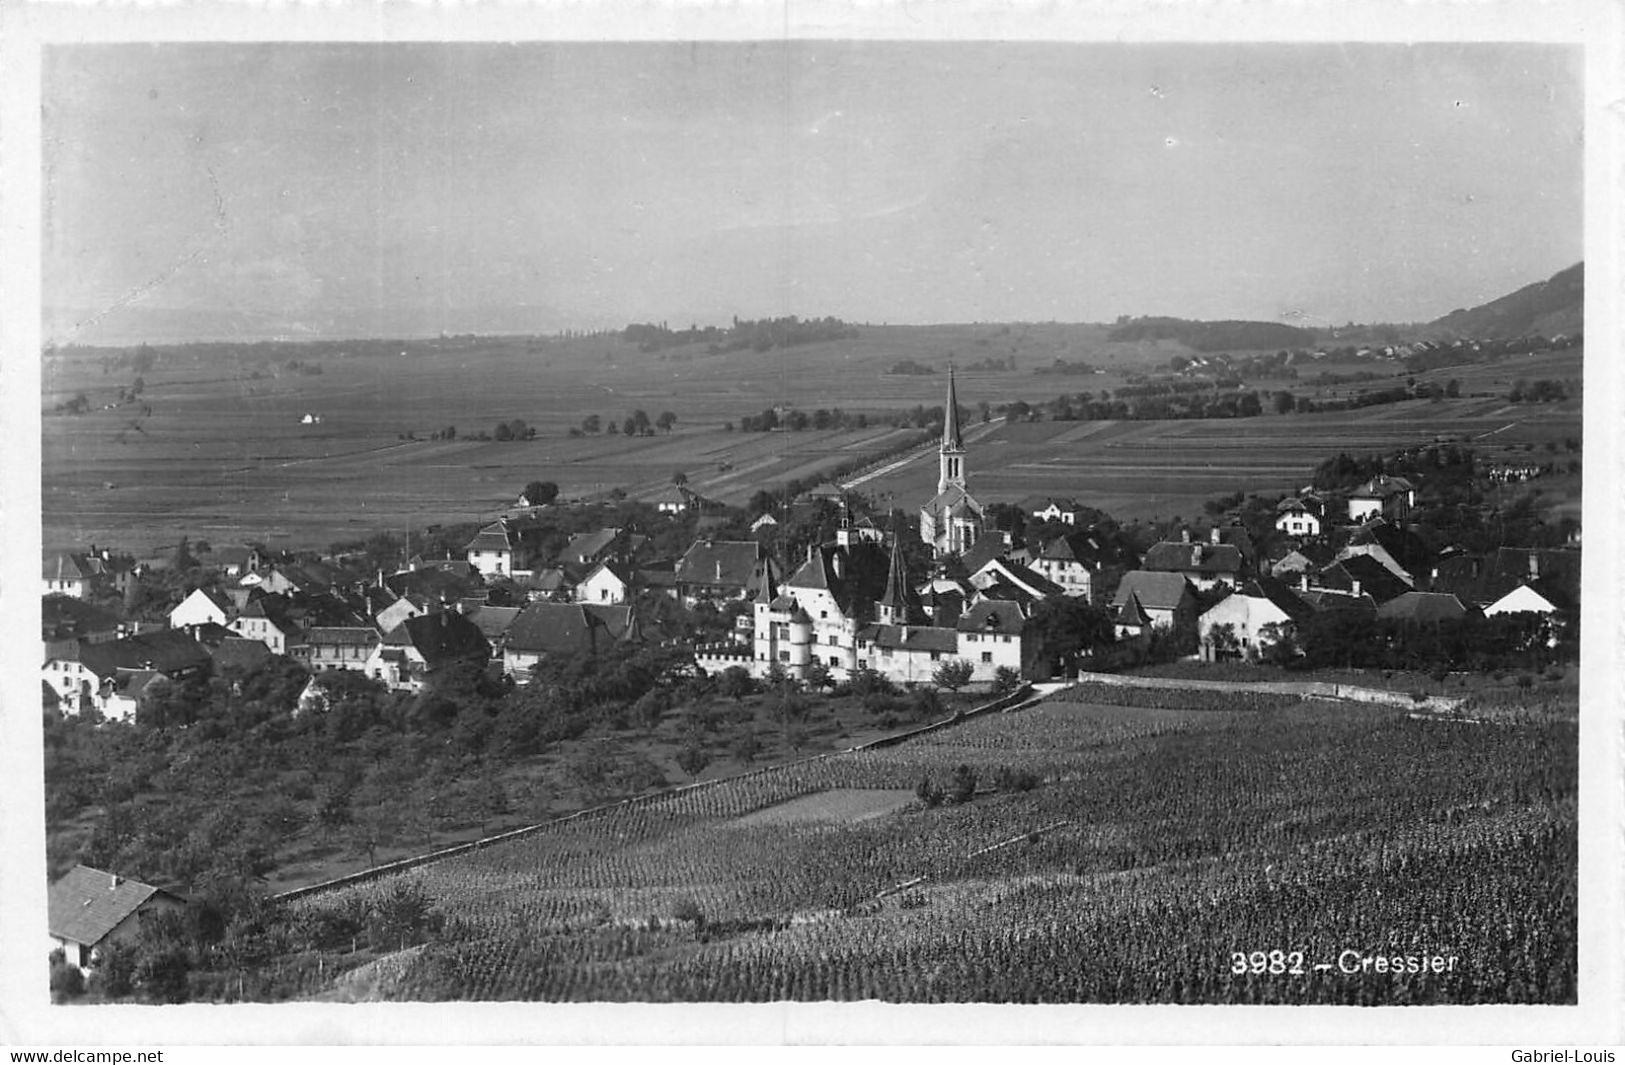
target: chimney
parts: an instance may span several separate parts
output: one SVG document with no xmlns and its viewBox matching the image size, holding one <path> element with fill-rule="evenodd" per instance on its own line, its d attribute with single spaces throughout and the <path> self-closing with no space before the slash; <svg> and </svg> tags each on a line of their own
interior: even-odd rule
<svg viewBox="0 0 1625 1065">
<path fill-rule="evenodd" d="M 844 552 L 837 551 L 832 554 L 832 567 L 834 574 L 838 579 L 844 577 Z"/>
<path fill-rule="evenodd" d="M 117 873 L 112 873 L 108 875 L 110 880 L 109 889 L 111 890 L 115 890 L 122 884 L 122 879 Z"/>
<path fill-rule="evenodd" d="M 1202 548 L 1200 544 L 1192 545 L 1191 558 L 1191 564 L 1193 567 L 1201 565 Z"/>
<path fill-rule="evenodd" d="M 1310 581 L 1310 577 L 1307 569 L 1299 572 L 1299 590 L 1307 592 L 1309 589 Z"/>
<path fill-rule="evenodd" d="M 1535 580 L 1539 578 L 1540 574 L 1538 553 L 1535 551 L 1531 551 L 1528 556 L 1528 579 Z"/>
<path fill-rule="evenodd" d="M 1219 527 L 1216 526 L 1211 529 L 1210 535 L 1211 543 L 1217 545 L 1221 543 L 1221 531 Z"/>
<path fill-rule="evenodd" d="M 1181 542 L 1187 544 L 1191 542 L 1190 530 L 1184 527 L 1181 531 Z"/>
<path fill-rule="evenodd" d="M 1360 580 L 1354 578 L 1351 582 L 1351 593 L 1353 597 L 1357 598 L 1361 596 L 1362 592 L 1362 586 Z"/>
</svg>

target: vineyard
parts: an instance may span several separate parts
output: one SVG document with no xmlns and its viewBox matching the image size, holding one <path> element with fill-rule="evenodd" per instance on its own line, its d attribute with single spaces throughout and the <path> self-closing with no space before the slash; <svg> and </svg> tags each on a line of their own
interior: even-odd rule
<svg viewBox="0 0 1625 1065">
<path fill-rule="evenodd" d="M 1266 699 L 1211 710 L 1173 692 L 1110 691 L 1149 706 L 1048 702 L 1020 712 L 988 715 L 890 748 L 836 754 L 572 821 L 515 840 L 289 904 L 312 921 L 410 892 L 430 899 L 444 927 L 375 988 L 378 997 L 630 1001 L 885 999 L 902 1001 L 1459 1003 L 1575 1001 L 1576 731 L 1572 722 L 1483 727 L 1412 719 L 1401 711 Z M 1439 974 L 1345 973 L 1334 966 L 1342 953 L 1456 956 L 1455 970 Z M 1233 953 L 1286 950 L 1334 967 L 1301 975 L 1232 974 Z M 979 782 L 961 803 L 874 806 L 885 794 L 961 778 Z"/>
</svg>

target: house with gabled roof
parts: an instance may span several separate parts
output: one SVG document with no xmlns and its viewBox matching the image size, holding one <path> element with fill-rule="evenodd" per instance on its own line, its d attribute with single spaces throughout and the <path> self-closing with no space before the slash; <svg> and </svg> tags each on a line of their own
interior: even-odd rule
<svg viewBox="0 0 1625 1065">
<path fill-rule="evenodd" d="M 491 656 L 490 644 L 477 626 L 455 610 L 443 610 L 410 618 L 382 636 L 365 661 L 365 672 L 394 690 L 421 691 L 431 673 L 461 662 L 485 663 Z"/>
<path fill-rule="evenodd" d="M 603 560 L 631 554 L 634 549 L 633 539 L 623 528 L 603 528 L 573 535 L 558 556 L 557 562 L 588 568 Z"/>
<path fill-rule="evenodd" d="M 1200 615 L 1197 622 L 1198 644 L 1203 661 L 1212 661 L 1229 656 L 1256 657 L 1282 638 L 1283 630 L 1312 616 L 1314 609 L 1282 582 L 1267 576 L 1247 580 L 1219 602 Z"/>
<path fill-rule="evenodd" d="M 1146 552 L 1140 570 L 1178 574 L 1188 580 L 1196 589 L 1209 590 L 1221 584 L 1236 586 L 1244 575 L 1245 565 L 1241 546 L 1221 542 L 1216 528 L 1209 541 L 1193 540 L 1186 530 L 1181 541 L 1165 541 L 1154 545 Z"/>
<path fill-rule="evenodd" d="M 183 632 L 165 629 L 103 642 L 80 644 L 49 659 L 43 665 L 42 676 L 58 693 L 64 713 L 79 713 L 93 709 L 111 717 L 133 709 L 133 704 L 117 703 L 110 708 L 108 701 L 119 688 L 121 674 L 142 671 L 154 671 L 172 679 L 182 679 L 208 673 L 212 664 L 211 656 L 203 645 Z"/>
<path fill-rule="evenodd" d="M 631 597 L 632 578 L 630 568 L 621 563 L 605 560 L 594 565 L 573 590 L 573 597 L 576 601 L 611 604 L 626 603 Z"/>
<path fill-rule="evenodd" d="M 1379 605 L 1413 589 L 1378 560 L 1368 555 L 1359 554 L 1338 560 L 1321 569 L 1312 582 L 1312 587 L 1345 592 L 1357 598 L 1363 594 L 1368 595 Z"/>
<path fill-rule="evenodd" d="M 1357 524 L 1378 516 L 1394 520 L 1405 518 L 1415 506 L 1415 487 L 1408 479 L 1384 474 L 1376 477 L 1358 487 L 1349 494 L 1347 502 L 1349 520 Z"/>
<path fill-rule="evenodd" d="M 1020 598 L 1029 602 L 1064 595 L 1066 591 L 1060 585 L 1026 566 L 1001 558 L 994 558 L 969 576 L 969 582 L 974 588 L 990 597 L 1003 599 Z M 1016 595 L 994 595 L 992 589 L 1001 585 L 1009 587 Z"/>
<path fill-rule="evenodd" d="M 370 625 L 346 625 L 342 626 L 311 626 L 304 634 L 304 661 L 312 671 L 334 668 L 339 669 L 365 670 L 367 662 L 381 641 L 380 631 Z"/>
<path fill-rule="evenodd" d="M 140 933 L 142 922 L 154 914 L 184 912 L 186 900 L 174 892 L 80 864 L 48 887 L 47 923 L 51 948 L 63 950 L 67 963 L 85 972 L 97 965 L 109 945 L 134 943 Z"/>
<path fill-rule="evenodd" d="M 766 548 L 755 541 L 730 541 L 702 539 L 694 542 L 677 563 L 674 572 L 674 589 L 679 599 L 691 607 L 701 602 L 717 603 L 753 598 L 766 583 L 777 582 L 783 573 Z"/>
<path fill-rule="evenodd" d="M 592 657 L 639 638 L 638 624 L 630 606 L 578 603 L 532 602 L 523 608 L 508 628 L 503 650 L 503 670 L 520 682 L 528 682 L 535 666 L 544 660 L 555 657 Z"/>
<path fill-rule="evenodd" d="M 1060 587 L 1065 595 L 1093 601 L 1103 595 L 1105 588 L 1113 578 L 1138 566 L 1138 558 L 1118 538 L 1097 527 L 1091 527 L 1058 537 L 1046 544 L 1030 567 Z"/>
<path fill-rule="evenodd" d="M 1317 497 L 1307 495 L 1283 499 L 1276 506 L 1275 528 L 1290 536 L 1302 538 L 1320 537 L 1323 530 L 1323 506 Z"/>
<path fill-rule="evenodd" d="M 1413 590 L 1402 593 L 1379 604 L 1377 608 L 1377 618 L 1385 620 L 1422 624 L 1461 620 L 1469 611 L 1454 594 L 1438 592 L 1422 592 Z"/>
<path fill-rule="evenodd" d="M 116 615 L 109 611 L 82 600 L 59 594 L 42 596 L 41 604 L 42 640 L 44 644 L 46 660 L 73 649 L 81 643 L 105 642 L 118 638 L 123 632 L 124 626 Z"/>
<path fill-rule="evenodd" d="M 1191 582 L 1179 573 L 1134 570 L 1124 575 L 1117 588 L 1112 601 L 1113 609 L 1120 611 L 1133 598 L 1138 600 L 1140 610 L 1153 627 L 1167 629 L 1194 622 L 1197 615 L 1197 600 Z"/>
<path fill-rule="evenodd" d="M 288 654 L 291 647 L 300 644 L 302 634 L 292 615 L 292 603 L 282 594 L 266 594 L 250 598 L 247 604 L 231 622 L 228 627 L 244 638 L 260 640 L 275 654 Z"/>
<path fill-rule="evenodd" d="M 43 595 L 60 595 L 80 599 L 88 598 L 91 590 L 91 582 L 94 575 L 85 555 L 65 552 L 60 552 L 45 562 L 43 569 Z"/>
<path fill-rule="evenodd" d="M 209 624 L 228 626 L 235 616 L 237 611 L 234 603 L 223 593 L 213 588 L 196 588 L 169 612 L 168 619 L 170 628 L 184 629 L 190 626 Z"/>
</svg>

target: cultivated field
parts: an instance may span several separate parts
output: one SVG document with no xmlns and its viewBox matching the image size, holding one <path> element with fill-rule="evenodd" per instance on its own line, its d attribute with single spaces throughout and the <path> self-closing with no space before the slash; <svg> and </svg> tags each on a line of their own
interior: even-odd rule
<svg viewBox="0 0 1625 1065">
<path fill-rule="evenodd" d="M 876 998 L 907 1001 L 1457 1003 L 1574 1001 L 1576 981 L 1575 727 L 1572 720 L 1536 725 L 1481 726 L 1413 719 L 1402 710 L 1165 692 L 1157 709 L 1053 702 L 1019 712 L 989 715 L 888 748 L 832 755 L 568 822 L 498 846 L 294 903 L 313 917 L 416 886 L 453 922 L 447 937 L 400 960 L 369 992 L 383 998 L 707 1001 Z M 968 803 L 875 814 L 876 789 L 907 790 L 924 775 L 943 783 L 964 764 L 984 786 Z M 1455 956 L 1450 973 L 1348 973 L 1335 966 L 1343 952 Z M 1232 973 L 1233 952 L 1301 952 L 1301 972 Z M 1038 773 L 1034 789 L 985 790 L 1010 765 Z M 818 808 L 825 817 L 781 816 Z"/>
<path fill-rule="evenodd" d="M 151 550 L 187 535 L 222 543 L 246 537 L 315 548 L 376 532 L 486 517 L 511 504 L 521 486 L 534 478 L 557 481 L 566 497 L 598 497 L 618 488 L 637 498 L 653 498 L 682 470 L 700 493 L 737 505 L 758 490 L 887 451 L 905 438 L 887 425 L 849 432 L 743 433 L 722 427 L 775 404 L 886 414 L 942 402 L 944 375 L 891 375 L 884 372 L 903 358 L 939 368 L 1015 356 L 1017 372 L 963 371 L 959 396 L 968 409 L 1020 399 L 1037 404 L 1063 392 L 1116 388 L 1130 371 L 1165 365 L 1178 344 L 1105 345 L 1100 326 L 865 327 L 859 339 L 773 351 L 709 354 L 695 346 L 647 354 L 614 339 L 407 341 L 399 353 L 297 355 L 322 367 L 320 375 L 299 375 L 284 366 L 290 349 L 215 346 L 166 349 L 145 377 L 138 401 L 102 410 L 135 375 L 127 368 L 103 372 L 99 352 L 52 355 L 44 370 L 43 501 L 47 547 L 98 541 Z M 1464 398 L 1436 403 L 1410 402 L 1349 413 L 1188 422 L 981 424 L 972 414 L 971 488 L 985 501 L 1012 500 L 1031 493 L 1069 494 L 1123 518 L 1196 514 L 1201 501 L 1233 490 L 1283 490 L 1303 483 L 1316 461 L 1340 451 L 1371 453 L 1448 435 L 1516 449 L 1579 435 L 1579 403 L 1511 406 L 1499 400 L 1515 378 L 1580 379 L 1580 352 L 1570 351 L 1422 375 L 1461 379 Z M 935 465 L 928 453 L 861 486 L 906 507 L 922 502 L 934 489 Z M 567 434 L 589 414 L 617 422 L 636 410 L 677 415 L 675 431 L 651 437 Z M 466 438 L 516 418 L 537 429 L 535 440 L 481 443 Z M 1113 371 L 1103 375 L 1036 375 L 1030 370 L 1059 358 L 1090 360 Z M 49 413 L 54 405 L 83 391 L 92 410 L 76 417 Z M 1296 384 L 1293 390 L 1326 397 L 1375 384 L 1325 389 Z M 450 425 L 459 431 L 455 441 L 426 439 Z M 1286 382 L 1262 381 L 1260 390 L 1288 387 Z"/>
</svg>

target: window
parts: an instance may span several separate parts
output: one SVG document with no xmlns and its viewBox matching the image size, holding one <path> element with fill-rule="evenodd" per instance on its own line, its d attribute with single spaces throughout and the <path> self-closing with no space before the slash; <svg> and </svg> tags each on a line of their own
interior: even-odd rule
<svg viewBox="0 0 1625 1065">
<path fill-rule="evenodd" d="M 833 633 L 827 635 L 827 644 L 830 646 L 838 646 L 837 636 Z"/>
<path fill-rule="evenodd" d="M 990 664 L 993 660 L 993 652 L 981 652 L 981 661 L 985 664 Z"/>
<path fill-rule="evenodd" d="M 789 662 L 789 653 L 786 649 L 779 652 L 779 660 L 782 662 Z"/>
<path fill-rule="evenodd" d="M 940 652 L 934 650 L 930 652 L 930 660 L 935 662 L 940 660 Z"/>
<path fill-rule="evenodd" d="M 828 611 L 820 611 L 819 615 L 820 619 L 827 619 L 828 615 Z"/>
<path fill-rule="evenodd" d="M 865 658 L 861 658 L 857 660 L 857 668 L 860 670 L 868 670 L 868 660 Z"/>
</svg>

